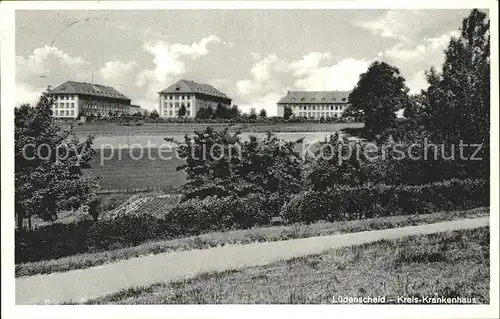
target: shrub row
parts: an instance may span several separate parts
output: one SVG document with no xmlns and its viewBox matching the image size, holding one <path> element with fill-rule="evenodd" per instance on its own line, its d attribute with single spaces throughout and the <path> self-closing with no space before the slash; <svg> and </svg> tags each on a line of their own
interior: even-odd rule
<svg viewBox="0 0 500 319">
<path fill-rule="evenodd" d="M 83 253 L 96 252 L 133 246 L 149 240 L 168 238 L 168 230 L 163 220 L 147 215 L 122 216 L 112 220 L 102 220 L 98 221 L 84 220 L 79 222 L 68 224 L 55 223 L 48 226 L 36 228 L 32 231 L 16 230 L 15 237 L 15 262 L 19 263 L 60 258 L 65 256 Z"/>
<path fill-rule="evenodd" d="M 463 180 L 453 179 L 447 181 L 415 186 L 402 185 L 396 186 L 389 186 L 381 184 L 356 187 L 340 186 L 324 191 L 307 191 L 297 194 L 286 204 L 281 208 L 281 215 L 289 222 L 304 222 L 308 223 L 323 220 L 329 221 L 348 220 L 409 214 L 423 214 L 446 210 L 457 210 L 489 205 L 489 182 L 485 180 Z"/>
<path fill-rule="evenodd" d="M 15 263 L 21 263 L 41 260 L 54 259 L 76 254 L 97 252 L 135 246 L 147 241 L 189 236 L 214 231 L 221 231 L 231 229 L 249 228 L 255 226 L 268 224 L 271 218 L 279 212 L 281 205 L 280 199 L 276 198 L 264 199 L 259 195 L 253 194 L 243 198 L 231 197 L 224 198 L 208 197 L 202 200 L 192 199 L 178 204 L 162 218 L 157 218 L 147 214 L 121 216 L 111 220 L 102 220 L 96 221 L 84 220 L 76 223 L 68 224 L 55 223 L 48 226 L 37 228 L 31 231 L 17 230 L 15 236 Z"/>
<path fill-rule="evenodd" d="M 289 222 L 301 222 L 310 223 L 320 220 L 337 221 L 407 214 L 423 214 L 446 210 L 460 210 L 489 205 L 489 183 L 484 180 L 450 180 L 443 182 L 418 186 L 401 186 L 369 185 L 358 187 L 341 186 L 325 191 L 306 191 L 296 195 L 282 207 L 284 199 L 274 195 L 267 197 L 257 194 L 251 194 L 243 198 L 233 197 L 208 197 L 202 200 L 191 199 L 176 205 L 161 219 L 146 214 L 121 216 L 112 220 L 91 221 L 87 220 L 72 224 L 55 224 L 30 231 L 16 231 L 16 263 L 58 258 L 70 255 L 116 249 L 138 245 L 146 241 L 166 239 L 196 235 L 208 232 L 250 228 L 256 226 L 268 225 L 273 217 L 280 213 Z"/>
</svg>

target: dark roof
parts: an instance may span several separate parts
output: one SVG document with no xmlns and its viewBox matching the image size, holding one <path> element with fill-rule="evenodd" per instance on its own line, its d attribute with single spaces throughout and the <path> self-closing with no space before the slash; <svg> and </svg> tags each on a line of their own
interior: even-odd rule
<svg viewBox="0 0 500 319">
<path fill-rule="evenodd" d="M 87 83 L 85 82 L 68 81 L 64 83 L 51 90 L 51 94 L 78 94 L 95 96 L 106 97 L 125 100 L 130 100 L 130 99 L 112 87 L 96 84 Z"/>
<path fill-rule="evenodd" d="M 311 104 L 337 103 L 348 103 L 348 98 L 351 91 L 288 91 L 287 95 L 279 100 L 277 103 L 280 104 L 286 103 Z"/>
<path fill-rule="evenodd" d="M 199 83 L 192 81 L 182 79 L 163 90 L 157 93 L 196 93 L 214 96 L 229 99 L 227 95 L 214 88 L 213 86 L 206 84 Z"/>
</svg>

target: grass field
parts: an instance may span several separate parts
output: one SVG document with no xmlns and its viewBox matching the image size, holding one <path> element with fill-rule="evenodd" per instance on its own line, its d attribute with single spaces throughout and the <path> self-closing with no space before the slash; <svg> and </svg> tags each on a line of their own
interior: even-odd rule
<svg viewBox="0 0 500 319">
<path fill-rule="evenodd" d="M 351 128 L 362 127 L 363 123 L 297 123 L 275 124 L 268 124 L 246 123 L 242 124 L 214 123 L 172 123 L 154 124 L 150 123 L 139 126 L 125 126 L 113 123 L 107 124 L 85 124 L 74 127 L 74 132 L 79 135 L 85 135 L 92 134 L 97 136 L 132 135 L 158 135 L 172 133 L 191 133 L 195 130 L 200 130 L 210 126 L 217 130 L 221 130 L 228 127 L 232 130 L 241 130 L 242 132 L 263 133 L 270 131 L 275 132 L 329 132 L 339 130 L 346 128 Z"/>
<path fill-rule="evenodd" d="M 332 304 L 341 297 L 368 297 L 385 296 L 388 303 L 399 303 L 398 296 L 413 298 L 411 303 L 424 303 L 427 297 L 454 298 L 459 297 L 468 303 L 489 304 L 489 228 L 483 228 L 409 237 L 396 240 L 386 240 L 373 243 L 333 250 L 321 254 L 297 258 L 268 265 L 218 273 L 203 274 L 191 279 L 167 284 L 161 283 L 141 288 L 133 288 L 108 296 L 86 302 L 90 304 L 258 304 L 262 303 L 279 304 Z M 433 299 L 427 299 L 428 303 L 433 303 Z"/>
<path fill-rule="evenodd" d="M 139 159 L 140 149 L 130 149 L 122 150 L 121 155 L 117 151 L 111 157 L 111 150 L 96 150 L 97 154 L 89 169 L 85 169 L 85 172 L 92 175 L 102 177 L 100 184 L 101 190 L 108 190 L 129 192 L 136 191 L 151 191 L 160 190 L 166 192 L 175 192 L 175 188 L 185 183 L 185 173 L 182 171 L 177 171 L 176 167 L 185 163 L 174 156 L 170 159 L 163 159 L 159 158 L 159 152 L 157 148 L 151 148 L 144 151 L 146 155 L 149 150 L 151 157 L 145 156 Z M 164 153 L 164 158 L 172 155 Z"/>
<path fill-rule="evenodd" d="M 185 174 L 181 171 L 176 171 L 177 166 L 182 165 L 184 161 L 176 157 L 173 149 L 169 150 L 164 148 L 161 153 L 158 148 L 161 144 L 165 144 L 164 137 L 171 137 L 177 140 L 182 140 L 184 135 L 192 133 L 195 129 L 203 129 L 209 125 L 217 129 L 228 128 L 230 124 L 179 124 L 175 123 L 170 124 L 139 126 L 121 126 L 117 124 L 112 123 L 108 124 L 86 124 L 75 127 L 75 133 L 81 137 L 90 134 L 97 135 L 94 144 L 97 154 L 91 164 L 92 168 L 84 170 L 89 174 L 102 177 L 100 188 L 105 191 L 138 192 L 160 191 L 166 193 L 176 192 L 176 188 L 185 183 Z M 243 141 L 253 134 L 262 135 L 268 131 L 276 131 L 279 138 L 286 140 L 297 140 L 304 137 L 307 143 L 313 143 L 324 139 L 334 132 L 343 129 L 361 127 L 362 123 L 295 123 L 293 124 L 235 124 L 230 129 L 242 131 L 241 137 Z"/>
<path fill-rule="evenodd" d="M 298 225 L 255 228 L 251 229 L 212 233 L 191 237 L 146 243 L 133 247 L 110 251 L 70 256 L 58 259 L 33 262 L 16 265 L 15 271 L 16 277 L 65 271 L 91 267 L 119 260 L 127 259 L 150 254 L 156 254 L 180 250 L 200 249 L 235 244 L 246 244 L 256 242 L 269 242 L 282 240 L 348 233 L 434 223 L 442 221 L 489 216 L 489 208 L 479 208 L 466 211 L 444 212 L 424 215 L 398 216 L 344 222 L 324 223 L 319 223 L 308 225 Z"/>
</svg>

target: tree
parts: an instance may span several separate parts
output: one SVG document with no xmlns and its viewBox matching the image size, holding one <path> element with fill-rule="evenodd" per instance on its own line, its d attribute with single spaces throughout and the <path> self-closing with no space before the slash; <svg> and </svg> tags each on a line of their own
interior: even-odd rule
<svg viewBox="0 0 500 319">
<path fill-rule="evenodd" d="M 211 107 L 203 107 L 199 109 L 196 114 L 196 118 L 201 119 L 209 119 L 213 118 L 213 111 Z"/>
<path fill-rule="evenodd" d="M 251 108 L 250 111 L 249 119 L 252 120 L 256 120 L 257 118 L 256 110 L 255 108 Z"/>
<path fill-rule="evenodd" d="M 363 151 L 353 156 L 352 150 L 359 146 L 357 143 L 349 142 L 346 138 L 341 136 L 337 132 L 326 141 L 317 143 L 317 149 L 313 160 L 308 167 L 306 174 L 306 185 L 314 190 L 319 190 L 323 191 L 340 185 L 344 185 L 357 186 L 363 184 L 366 180 L 362 165 L 365 159 Z M 346 154 L 351 154 L 347 159 Z"/>
<path fill-rule="evenodd" d="M 48 91 L 43 94 L 35 107 L 25 104 L 15 110 L 15 198 L 17 221 L 18 228 L 22 228 L 24 219 L 28 219 L 30 230 L 32 216 L 37 216 L 47 221 L 56 219 L 60 210 L 76 209 L 92 199 L 98 187 L 98 179 L 82 172 L 82 168 L 89 165 L 90 160 L 96 153 L 92 147 L 93 138 L 89 136 L 84 142 L 80 142 L 73 132 L 63 129 L 53 118 L 51 108 L 53 101 Z"/>
<path fill-rule="evenodd" d="M 229 118 L 237 118 L 241 116 L 241 113 L 239 109 L 238 105 L 233 105 L 229 111 Z"/>
<path fill-rule="evenodd" d="M 468 175 L 478 173 L 485 177 L 489 177 L 490 91 L 490 23 L 485 13 L 475 9 L 463 20 L 459 38 L 452 38 L 445 52 L 445 60 L 440 74 L 433 68 L 426 74 L 429 87 L 424 94 L 427 100 L 424 123 L 427 129 L 432 132 L 434 140 L 444 143 L 457 144 L 461 141 L 466 144 L 482 144 L 480 154 L 476 154 L 477 157 L 481 156 L 483 161 L 469 161 L 465 164 L 470 168 Z"/>
<path fill-rule="evenodd" d="M 286 106 L 284 108 L 284 113 L 283 117 L 288 120 L 289 119 L 292 117 L 293 113 L 292 109 L 290 108 L 292 107 Z"/>
<path fill-rule="evenodd" d="M 396 111 L 406 107 L 408 103 L 408 89 L 405 84 L 405 80 L 400 74 L 398 69 L 383 62 L 376 61 L 371 64 L 366 73 L 361 74 L 358 83 L 349 96 L 349 100 L 353 109 L 352 113 L 357 114 L 363 112 L 365 127 L 368 132 L 373 135 L 381 133 L 384 129 L 393 126 L 396 118 Z"/>
<path fill-rule="evenodd" d="M 424 107 L 426 102 L 425 99 L 422 94 L 414 94 L 409 96 L 409 102 L 404 110 L 403 114 L 405 118 L 415 118 L 420 115 L 421 112 Z"/>
<path fill-rule="evenodd" d="M 157 119 L 159 118 L 159 114 L 157 110 L 156 109 L 152 111 L 149 117 L 152 119 Z"/>
<path fill-rule="evenodd" d="M 344 118 L 351 119 L 355 122 L 364 122 L 365 119 L 364 116 L 363 110 L 355 107 L 351 104 L 348 105 L 348 106 L 342 114 L 343 119 Z"/>
<path fill-rule="evenodd" d="M 224 105 L 220 103 L 218 103 L 218 104 L 215 111 L 215 117 L 223 119 L 228 117 L 228 108 Z"/>
<path fill-rule="evenodd" d="M 297 145 L 303 141 L 285 142 L 269 133 L 265 138 L 259 139 L 252 135 L 248 141 L 242 142 L 238 133 L 230 133 L 227 129 L 223 131 L 216 131 L 209 127 L 202 131 L 195 131 L 193 138 L 186 135 L 183 144 L 169 138 L 165 141 L 176 143 L 179 151 L 179 155 L 186 158 L 186 163 L 176 169 L 186 171 L 187 181 L 182 188 L 184 200 L 195 198 L 202 199 L 209 196 L 225 197 L 232 196 L 246 196 L 250 194 L 259 194 L 263 197 L 267 197 L 273 194 L 282 201 L 302 189 L 302 173 L 303 165 Z"/>
<path fill-rule="evenodd" d="M 261 111 L 259 113 L 259 117 L 262 118 L 267 118 L 267 113 L 265 109 L 261 109 Z"/>
<path fill-rule="evenodd" d="M 177 144 L 178 153 L 181 158 L 186 158 L 186 163 L 176 168 L 178 170 L 185 170 L 187 182 L 182 188 L 183 199 L 197 198 L 201 199 L 210 196 L 217 196 L 222 197 L 237 193 L 238 182 L 239 156 L 239 146 L 240 142 L 238 133 L 230 134 L 227 129 L 220 131 L 215 131 L 212 127 L 208 127 L 202 131 L 195 131 L 193 137 L 185 135 L 183 144 L 172 138 L 164 139 L 168 142 Z"/>
<path fill-rule="evenodd" d="M 186 116 L 187 110 L 184 104 L 182 104 L 179 109 L 178 112 L 178 117 L 182 117 Z"/>
</svg>

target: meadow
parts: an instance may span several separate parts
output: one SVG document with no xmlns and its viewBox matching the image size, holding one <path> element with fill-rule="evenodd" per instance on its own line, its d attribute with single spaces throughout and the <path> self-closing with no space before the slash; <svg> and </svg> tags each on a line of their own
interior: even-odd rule
<svg viewBox="0 0 500 319">
<path fill-rule="evenodd" d="M 347 128 L 358 128 L 363 126 L 363 123 L 277 123 L 273 124 L 261 123 L 156 123 L 145 123 L 142 125 L 128 126 L 130 125 L 121 125 L 117 123 L 106 123 L 100 124 L 87 123 L 74 126 L 73 131 L 78 135 L 112 136 L 119 135 L 159 135 L 173 133 L 191 133 L 196 130 L 201 130 L 209 126 L 217 130 L 221 130 L 227 128 L 235 131 L 239 130 L 243 132 L 257 133 L 276 132 L 330 132 L 340 130 Z"/>
<path fill-rule="evenodd" d="M 87 135 L 95 135 L 94 147 L 97 153 L 91 164 L 91 168 L 84 170 L 89 174 L 102 177 L 100 184 L 101 192 L 123 192 L 127 193 L 159 191 L 165 193 L 171 193 L 176 192 L 177 187 L 185 183 L 185 172 L 175 170 L 178 166 L 183 165 L 184 161 L 174 156 L 173 144 L 165 143 L 164 138 L 170 137 L 182 142 L 185 134 L 192 134 L 194 130 L 203 129 L 210 126 L 216 129 L 230 128 L 234 131 L 241 131 L 241 137 L 244 142 L 251 134 L 263 138 L 267 131 L 272 131 L 280 138 L 286 141 L 297 140 L 304 137 L 306 143 L 315 143 L 323 140 L 336 132 L 344 129 L 361 127 L 363 123 L 308 123 L 274 124 L 250 124 L 190 123 L 151 124 L 143 126 L 122 126 L 115 123 L 109 124 L 85 124 L 74 128 L 76 134 L 82 139 Z M 162 145 L 169 145 L 172 149 L 164 148 L 162 152 L 157 148 Z"/>
<path fill-rule="evenodd" d="M 157 147 L 144 150 L 145 154 L 151 153 L 151 157 L 145 156 L 139 158 L 140 149 L 121 149 L 121 155 L 116 151 L 111 157 L 111 150 L 106 150 L 96 149 L 97 154 L 91 164 L 91 168 L 85 169 L 85 172 L 92 175 L 101 177 L 100 186 L 102 192 L 127 192 L 125 193 L 160 191 L 166 193 L 175 192 L 177 187 L 185 183 L 185 172 L 176 170 L 177 166 L 182 165 L 185 161 L 178 159 L 174 156 L 169 160 L 159 158 L 159 151 Z M 155 161 L 150 158 L 157 158 Z"/>
<path fill-rule="evenodd" d="M 462 298 L 466 303 L 489 304 L 489 285 L 490 281 L 489 258 L 489 227 L 478 228 L 436 234 L 412 236 L 394 240 L 385 240 L 372 243 L 331 250 L 324 253 L 277 262 L 267 265 L 215 273 L 205 273 L 190 279 L 169 283 L 159 283 L 146 287 L 132 288 L 101 298 L 88 301 L 88 304 L 287 304 L 332 304 L 342 296 L 361 297 L 386 296 L 387 303 L 401 303 L 397 297 L 402 296 L 415 303 L 447 303 L 434 298 Z"/>
</svg>

